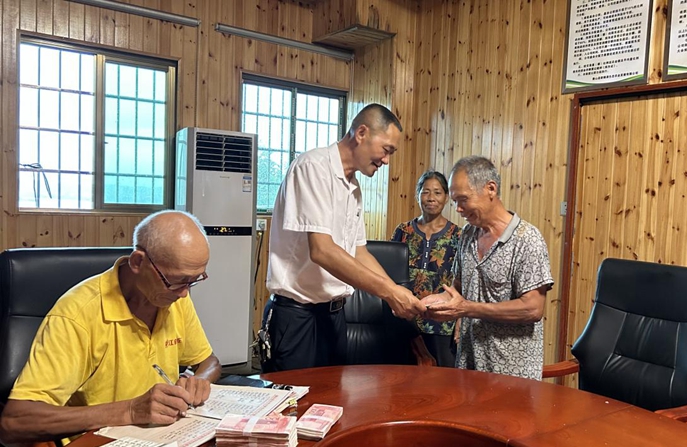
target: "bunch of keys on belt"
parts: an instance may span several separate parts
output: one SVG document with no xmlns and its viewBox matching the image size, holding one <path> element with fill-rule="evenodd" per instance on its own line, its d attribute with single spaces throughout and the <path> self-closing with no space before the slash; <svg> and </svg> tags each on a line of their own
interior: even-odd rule
<svg viewBox="0 0 687 447">
<path fill-rule="evenodd" d="M 255 340 L 250 346 L 252 349 L 256 350 L 261 363 L 263 363 L 270 359 L 271 359 L 271 343 L 269 333 L 269 325 L 272 314 L 272 309 L 270 309 L 265 323 L 265 327 L 260 329 Z"/>
</svg>

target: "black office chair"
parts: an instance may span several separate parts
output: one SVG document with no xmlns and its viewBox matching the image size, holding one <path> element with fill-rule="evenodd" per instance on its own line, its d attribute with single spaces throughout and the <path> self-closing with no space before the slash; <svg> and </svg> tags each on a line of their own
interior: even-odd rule
<svg viewBox="0 0 687 447">
<path fill-rule="evenodd" d="M 25 248 L 6 250 L 0 254 L 0 409 L 6 402 L 9 394 L 18 375 L 26 362 L 31 345 L 37 330 L 44 317 L 64 292 L 85 279 L 106 270 L 112 266 L 117 258 L 130 254 L 133 249 L 129 248 Z"/>
<path fill-rule="evenodd" d="M 382 299 L 357 289 L 344 308 L 347 325 L 347 337 L 348 341 L 347 364 L 415 364 L 435 366 L 436 361 L 427 350 L 414 321 L 407 321 L 393 316 L 390 307 Z M 384 241 L 368 241 L 367 249 L 377 260 L 391 278 L 398 284 L 409 283 L 408 247 L 405 243 Z"/>
<path fill-rule="evenodd" d="M 595 302 L 586 327 L 572 348 L 572 353 L 577 359 L 544 367 L 544 377 L 555 377 L 579 371 L 579 389 L 620 400 L 650 410 L 670 409 L 661 413 L 681 420 L 687 417 L 687 409 L 671 409 L 674 407 L 687 405 L 687 267 L 609 258 L 604 260 L 599 267 Z"/>
</svg>

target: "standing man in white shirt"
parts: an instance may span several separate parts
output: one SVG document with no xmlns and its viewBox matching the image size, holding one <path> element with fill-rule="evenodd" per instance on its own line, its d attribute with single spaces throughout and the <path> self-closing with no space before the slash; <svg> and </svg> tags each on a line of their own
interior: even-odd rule
<svg viewBox="0 0 687 447">
<path fill-rule="evenodd" d="M 262 366 L 265 372 L 342 364 L 346 354 L 346 325 L 343 309 L 346 300 L 356 288 L 372 293 L 387 302 L 397 316 L 408 319 L 423 312 L 424 308 L 408 289 L 394 283 L 366 248 L 361 191 L 355 175 L 358 171 L 371 178 L 382 165 L 388 164 L 390 156 L 397 150 L 401 139 L 402 126 L 395 115 L 383 105 L 369 104 L 355 117 L 349 130 L 342 140 L 327 147 L 313 149 L 302 154 L 292 163 L 281 185 L 274 205 L 269 245 L 270 256 L 267 277 L 267 287 L 273 295 L 269 332 L 271 343 L 271 359 Z"/>
</svg>

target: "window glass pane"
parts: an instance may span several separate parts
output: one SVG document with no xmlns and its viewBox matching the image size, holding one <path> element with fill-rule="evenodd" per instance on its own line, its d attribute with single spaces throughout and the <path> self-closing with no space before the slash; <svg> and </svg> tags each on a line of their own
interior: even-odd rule
<svg viewBox="0 0 687 447">
<path fill-rule="evenodd" d="M 272 118 L 270 121 L 270 147 L 274 149 L 282 149 L 282 120 L 277 118 Z"/>
<path fill-rule="evenodd" d="M 317 120 L 318 114 L 318 104 L 319 102 L 317 97 L 312 95 L 307 95 L 307 109 L 306 114 L 308 120 L 313 120 L 313 121 Z"/>
<path fill-rule="evenodd" d="M 136 130 L 137 119 L 136 112 L 136 101 L 121 99 L 119 102 L 119 117 L 118 115 L 119 127 L 118 132 L 123 135 L 136 136 Z"/>
<path fill-rule="evenodd" d="M 314 148 L 319 147 L 317 143 L 317 124 L 313 122 L 307 122 L 306 127 L 306 150 Z"/>
<path fill-rule="evenodd" d="M 54 170 L 59 170 L 59 133 L 51 131 L 41 131 L 39 135 L 39 161 L 43 169 Z M 55 177 L 55 181 L 57 181 L 57 177 Z"/>
<path fill-rule="evenodd" d="M 78 69 L 80 62 L 80 56 L 78 53 L 67 51 L 61 51 L 60 75 L 61 87 L 63 89 L 79 91 L 80 81 L 80 73 Z"/>
<path fill-rule="evenodd" d="M 60 169 L 75 172 L 79 170 L 79 135 L 75 133 L 60 133 Z M 78 208 L 78 206 L 74 206 L 74 208 Z"/>
<path fill-rule="evenodd" d="M 154 144 L 154 157 L 153 161 L 154 169 L 154 174 L 157 176 L 163 176 L 164 172 L 165 158 L 165 146 L 163 142 L 156 141 Z"/>
<path fill-rule="evenodd" d="M 138 97 L 140 99 L 147 99 L 154 100 L 154 81 L 155 71 L 148 69 L 139 68 L 138 71 L 138 87 L 137 85 Z"/>
<path fill-rule="evenodd" d="M 306 140 L 305 121 L 296 121 L 295 145 L 295 150 L 298 154 L 306 151 Z"/>
<path fill-rule="evenodd" d="M 246 84 L 244 82 L 244 96 L 243 107 L 246 112 L 257 113 L 257 91 L 258 87 L 254 85 Z"/>
<path fill-rule="evenodd" d="M 60 95 L 60 129 L 65 130 L 78 131 L 80 128 L 79 112 L 80 104 L 80 95 L 75 93 L 61 92 Z"/>
<path fill-rule="evenodd" d="M 151 140 L 139 140 L 137 150 L 137 174 L 141 175 L 152 176 L 153 174 L 153 144 Z M 151 199 L 152 201 L 152 182 L 151 185 Z"/>
<path fill-rule="evenodd" d="M 95 126 L 95 105 L 94 96 L 86 94 L 79 95 L 81 103 L 79 111 L 80 117 L 80 130 L 86 133 L 90 133 L 94 132 Z"/>
<path fill-rule="evenodd" d="M 93 190 L 94 188 L 93 175 L 83 175 L 82 173 L 80 186 L 81 192 L 81 199 L 79 209 L 93 209 Z"/>
<path fill-rule="evenodd" d="M 59 208 L 59 198 L 58 196 L 59 178 L 57 173 L 50 173 L 46 172 L 44 176 L 37 174 L 38 180 L 39 199 L 40 207 L 45 208 Z"/>
<path fill-rule="evenodd" d="M 165 139 L 166 129 L 166 118 L 165 111 L 166 113 L 166 108 L 165 104 L 156 104 L 154 108 L 154 118 L 155 138 L 161 139 Z"/>
<path fill-rule="evenodd" d="M 153 203 L 153 177 L 140 177 L 140 176 L 136 178 L 136 197 L 135 199 L 136 203 Z"/>
<path fill-rule="evenodd" d="M 87 54 L 81 54 L 81 73 L 80 82 L 81 80 L 80 90 L 85 93 L 94 93 L 95 91 L 94 84 L 95 86 L 95 56 Z"/>
<path fill-rule="evenodd" d="M 19 171 L 19 207 L 29 208 L 30 207 L 38 207 L 38 202 L 36 192 L 36 186 L 35 182 L 39 177 L 39 173 L 36 171 Z"/>
<path fill-rule="evenodd" d="M 164 183 L 162 178 L 155 177 L 154 180 L 154 188 L 153 195 L 154 193 L 153 202 L 155 204 L 162 204 L 164 201 Z"/>
<path fill-rule="evenodd" d="M 59 176 L 60 185 L 59 192 L 60 207 L 78 209 L 79 207 L 79 195 L 80 191 L 79 184 L 79 178 L 78 174 L 66 173 L 61 173 Z"/>
<path fill-rule="evenodd" d="M 32 164 L 38 162 L 38 130 L 20 129 L 19 134 L 19 144 L 21 149 L 19 155 L 19 164 Z"/>
<path fill-rule="evenodd" d="M 136 68 L 124 65 L 119 65 L 119 96 L 130 97 L 137 97 L 137 70 Z"/>
<path fill-rule="evenodd" d="M 332 143 L 339 140 L 338 139 L 339 135 L 338 134 L 338 126 L 333 125 L 329 125 L 329 141 Z"/>
<path fill-rule="evenodd" d="M 39 111 L 39 126 L 44 128 L 59 129 L 59 94 L 57 91 L 45 90 L 40 90 L 39 97 L 40 104 Z"/>
<path fill-rule="evenodd" d="M 105 111 L 104 115 L 105 121 L 105 134 L 117 134 L 118 132 L 119 104 L 118 100 L 115 98 L 105 98 Z"/>
<path fill-rule="evenodd" d="M 307 98 L 305 94 L 299 93 L 298 95 L 297 93 L 296 104 L 296 115 L 297 119 L 306 119 L 306 114 Z"/>
<path fill-rule="evenodd" d="M 104 175 L 104 199 L 105 203 L 117 203 L 117 176 L 113 175 Z"/>
<path fill-rule="evenodd" d="M 19 102 L 20 115 L 19 116 L 19 126 L 32 127 L 38 127 L 38 90 L 34 88 L 20 87 Z"/>
<path fill-rule="evenodd" d="M 250 114 L 246 114 L 245 113 L 244 118 L 243 132 L 249 133 L 253 133 L 253 134 L 257 133 L 257 116 L 255 115 Z"/>
<path fill-rule="evenodd" d="M 155 100 L 158 101 L 166 102 L 167 98 L 167 73 L 164 71 L 155 71 Z"/>
<path fill-rule="evenodd" d="M 257 99 L 258 109 L 258 113 L 263 114 L 270 114 L 270 92 L 271 88 L 260 86 L 258 88 L 258 95 Z"/>
<path fill-rule="evenodd" d="M 321 97 L 318 100 L 318 121 L 329 122 L 329 98 Z"/>
<path fill-rule="evenodd" d="M 135 165 L 136 159 L 136 140 L 129 138 L 119 138 L 118 157 L 118 173 L 122 174 L 136 174 L 136 169 Z M 133 198 L 133 191 L 132 196 Z"/>
<path fill-rule="evenodd" d="M 268 209 L 272 208 L 274 202 L 270 203 L 269 197 L 269 193 L 268 184 L 264 183 L 259 183 L 257 190 L 257 203 L 256 205 L 258 209 Z"/>
<path fill-rule="evenodd" d="M 328 128 L 329 126 L 325 124 L 318 124 L 317 127 L 317 135 L 318 141 L 317 145 L 320 147 L 328 146 L 331 142 L 329 140 L 329 135 Z"/>
<path fill-rule="evenodd" d="M 330 103 L 329 106 L 330 108 L 329 117 L 330 122 L 335 123 L 339 123 L 339 100 L 337 99 L 330 99 Z"/>
<path fill-rule="evenodd" d="M 110 63 L 105 63 L 105 76 L 104 80 L 105 84 L 105 94 L 115 96 L 119 94 L 119 68 L 117 65 Z"/>
<path fill-rule="evenodd" d="M 261 148 L 267 148 L 269 143 L 269 129 L 270 131 L 269 122 L 269 118 L 265 116 L 258 116 L 258 127 L 257 131 L 258 139 L 258 146 Z"/>
<path fill-rule="evenodd" d="M 38 46 L 22 43 L 20 47 L 19 61 L 20 67 L 19 71 L 21 84 L 37 85 L 38 81 L 39 51 Z"/>
<path fill-rule="evenodd" d="M 118 188 L 118 192 L 117 203 L 135 203 L 135 177 L 131 176 L 119 176 Z"/>
<path fill-rule="evenodd" d="M 283 91 L 276 89 L 272 89 L 271 106 L 270 111 L 270 115 L 283 116 L 285 109 L 283 102 Z"/>
<path fill-rule="evenodd" d="M 114 137 L 106 137 L 105 141 L 104 152 L 104 172 L 108 174 L 113 174 L 117 172 L 118 165 L 117 161 L 118 153 L 118 139 Z"/>
<path fill-rule="evenodd" d="M 94 172 L 94 150 L 95 138 L 91 135 L 80 135 L 81 142 L 80 151 L 81 149 L 80 167 L 81 171 L 90 173 Z"/>
<path fill-rule="evenodd" d="M 59 88 L 59 75 L 60 51 L 56 49 L 44 47 L 40 47 L 40 52 L 39 79 L 40 85 L 44 88 Z"/>
<path fill-rule="evenodd" d="M 138 105 L 138 110 L 137 135 L 140 137 L 153 137 L 153 103 L 139 101 L 137 105 Z"/>
</svg>

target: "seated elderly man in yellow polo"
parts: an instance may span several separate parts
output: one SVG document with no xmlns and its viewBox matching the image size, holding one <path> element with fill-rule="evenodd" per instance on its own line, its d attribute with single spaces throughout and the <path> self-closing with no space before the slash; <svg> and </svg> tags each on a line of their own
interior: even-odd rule
<svg viewBox="0 0 687 447">
<path fill-rule="evenodd" d="M 193 215 L 176 211 L 162 211 L 146 217 L 134 230 L 134 250 L 130 256 L 118 259 L 113 267 L 76 285 L 61 297 L 43 321 L 34 340 L 27 363 L 17 379 L 0 419 L 0 439 L 5 443 L 49 440 L 106 426 L 134 424 L 171 424 L 183 416 L 190 405 L 199 405 L 209 397 L 210 384 L 219 377 L 221 368 L 203 330 L 189 295 L 189 288 L 208 277 L 205 272 L 209 257 L 209 246 L 202 226 Z M 152 365 L 159 365 L 176 385 L 166 384 Z M 179 366 L 191 366 L 196 373 L 190 377 L 179 376 Z"/>
</svg>

